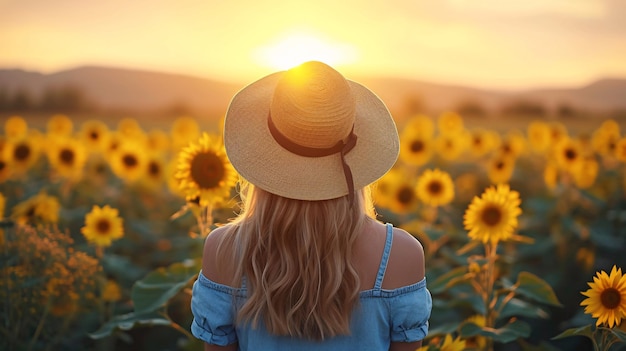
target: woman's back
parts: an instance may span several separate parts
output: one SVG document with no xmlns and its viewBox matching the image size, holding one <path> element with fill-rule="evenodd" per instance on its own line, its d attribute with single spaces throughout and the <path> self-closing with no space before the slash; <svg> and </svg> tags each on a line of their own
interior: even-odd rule
<svg viewBox="0 0 626 351">
<path fill-rule="evenodd" d="M 222 315 L 225 319 L 213 322 L 199 318 L 193 322 L 197 333 L 206 333 L 227 343 L 235 336 L 238 343 L 233 349 L 278 350 L 384 350 L 395 344 L 413 350 L 420 344 L 409 341 L 422 340 L 427 334 L 427 322 L 431 308 L 431 299 L 425 284 L 423 250 L 418 241 L 403 230 L 368 219 L 355 241 L 353 262 L 361 284 L 359 299 L 351 317 L 350 328 L 351 335 L 340 335 L 320 342 L 269 334 L 262 323 L 255 329 L 248 324 L 234 325 L 234 311 L 231 306 L 232 296 L 236 296 L 235 305 L 240 307 L 247 295 L 245 288 L 239 288 L 241 279 L 234 276 L 234 265 L 209 259 L 204 261 L 203 270 L 194 288 L 195 317 L 203 316 L 202 306 L 208 304 L 223 310 L 211 313 Z M 204 258 L 218 257 L 217 247 L 228 229 L 223 227 L 216 230 L 206 239 Z M 219 339 L 215 332 L 224 334 Z M 217 266 L 226 268 L 217 270 Z"/>
</svg>

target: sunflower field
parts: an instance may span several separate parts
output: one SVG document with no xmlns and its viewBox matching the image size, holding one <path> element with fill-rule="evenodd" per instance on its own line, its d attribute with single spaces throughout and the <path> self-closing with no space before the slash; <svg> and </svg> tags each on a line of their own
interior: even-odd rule
<svg viewBox="0 0 626 351">
<path fill-rule="evenodd" d="M 527 119 L 510 127 L 468 119 L 450 111 L 437 116 L 414 115 L 399 123 L 401 153 L 393 169 L 372 186 L 379 219 L 413 233 L 425 247 L 427 283 L 434 299 L 429 333 L 421 350 L 618 350 L 626 341 L 626 140 L 624 121 L 590 118 L 583 123 L 569 125 L 559 120 Z M 213 228 L 237 214 L 237 175 L 225 155 L 220 135 L 221 122 L 182 116 L 158 122 L 138 119 L 71 118 L 61 114 L 42 118 L 3 115 L 0 136 L 0 350 L 202 350 L 204 346 L 191 335 L 190 287 L 200 268 L 203 241 Z"/>
</svg>

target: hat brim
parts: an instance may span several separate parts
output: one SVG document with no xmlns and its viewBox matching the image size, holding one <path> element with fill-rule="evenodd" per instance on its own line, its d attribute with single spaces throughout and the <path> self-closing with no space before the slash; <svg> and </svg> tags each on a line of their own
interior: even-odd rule
<svg viewBox="0 0 626 351">
<path fill-rule="evenodd" d="M 285 149 L 276 142 L 270 133 L 268 126 L 268 116 L 275 87 L 283 72 L 278 72 L 260 79 L 245 87 L 234 96 L 228 108 L 224 122 L 224 142 L 227 155 L 233 166 L 242 177 L 259 188 L 284 197 L 303 200 L 323 200 L 337 198 L 348 194 L 348 188 L 344 176 L 340 154 L 335 154 L 322 157 L 306 157 L 295 154 Z M 395 123 L 390 113 L 380 98 L 367 88 L 355 82 L 347 80 L 356 99 L 356 111 L 354 131 L 357 137 L 356 146 L 344 156 L 352 172 L 356 190 L 376 181 L 392 167 L 398 157 L 399 149 L 399 139 Z"/>
</svg>

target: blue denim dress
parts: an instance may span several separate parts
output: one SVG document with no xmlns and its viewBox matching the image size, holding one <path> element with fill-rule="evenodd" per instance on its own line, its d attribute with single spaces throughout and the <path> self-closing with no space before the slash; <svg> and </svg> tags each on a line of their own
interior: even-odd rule
<svg viewBox="0 0 626 351">
<path fill-rule="evenodd" d="M 374 288 L 360 292 L 359 300 L 351 317 L 351 334 L 338 336 L 320 341 L 313 341 L 269 334 L 260 321 L 256 329 L 248 325 L 235 325 L 236 307 L 241 305 L 246 299 L 246 287 L 235 288 L 213 282 L 200 273 L 193 286 L 191 307 L 194 317 L 191 328 L 193 335 L 209 344 L 226 345 L 238 342 L 239 350 L 258 350 L 262 351 L 299 350 L 305 351 L 326 350 L 340 351 L 345 350 L 371 351 L 388 350 L 391 342 L 412 342 L 424 339 L 428 331 L 428 322 L 432 306 L 432 300 L 424 279 L 411 285 L 389 290 L 381 288 L 391 248 L 393 235 L 391 225 L 387 223 L 387 236 L 383 254 L 377 275 Z"/>
</svg>

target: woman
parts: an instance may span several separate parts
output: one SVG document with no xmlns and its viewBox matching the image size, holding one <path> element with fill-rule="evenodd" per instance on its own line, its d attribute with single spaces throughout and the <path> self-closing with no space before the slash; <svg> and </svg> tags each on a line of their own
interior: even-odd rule
<svg viewBox="0 0 626 351">
<path fill-rule="evenodd" d="M 392 117 L 380 99 L 364 86 L 348 80 L 328 65 L 313 60 L 286 71 L 269 75 L 245 87 L 232 99 L 225 118 L 224 141 L 227 155 L 242 179 L 241 193 L 242 211 L 234 221 L 216 229 L 207 237 L 204 248 L 202 270 L 194 284 L 192 298 L 193 334 L 204 342 L 206 350 L 416 350 L 427 333 L 432 299 L 426 287 L 423 249 L 418 241 L 406 232 L 376 220 L 368 186 L 390 170 L 397 158 L 399 147 L 398 134 Z"/>
</svg>

